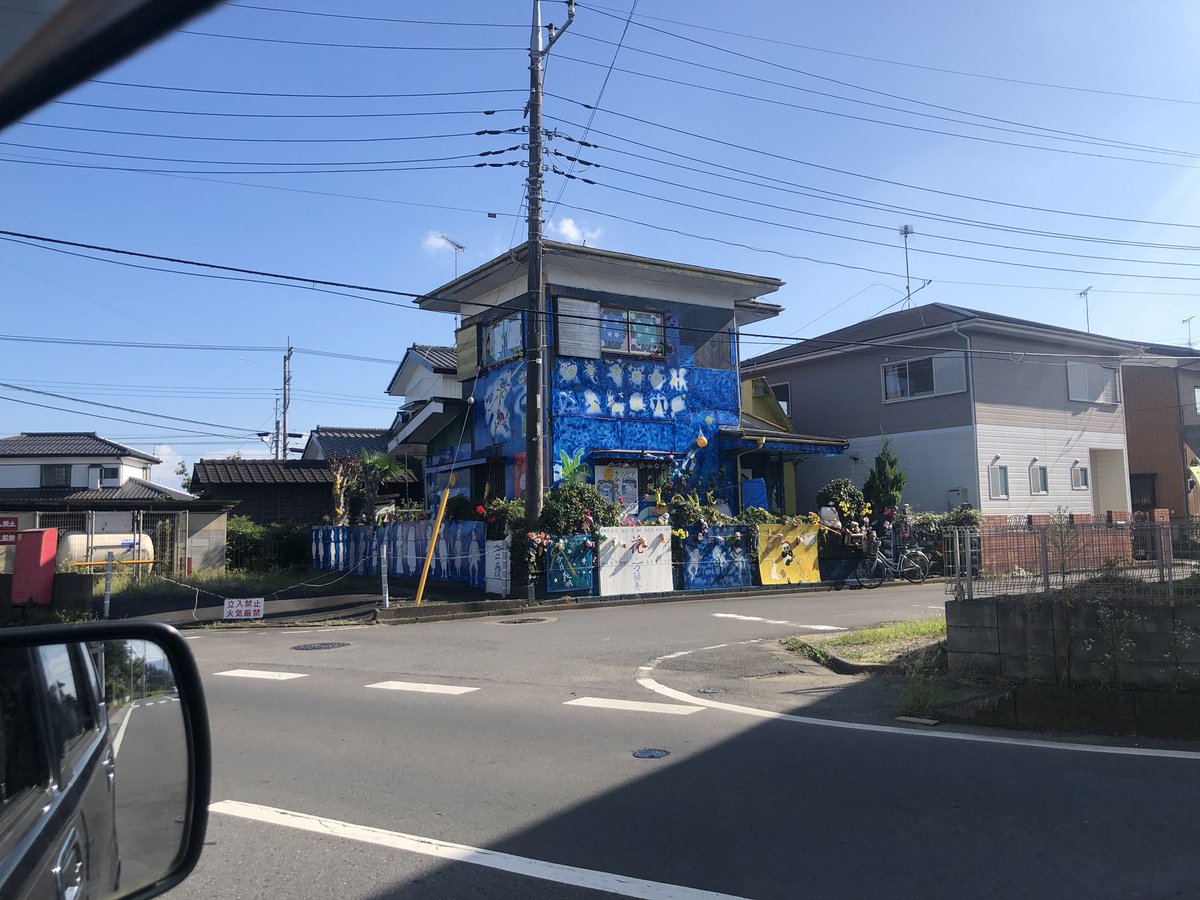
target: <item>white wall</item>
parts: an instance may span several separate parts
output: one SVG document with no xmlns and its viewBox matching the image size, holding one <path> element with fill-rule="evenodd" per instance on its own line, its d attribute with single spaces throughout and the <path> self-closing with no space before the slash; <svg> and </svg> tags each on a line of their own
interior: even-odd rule
<svg viewBox="0 0 1200 900">
<path fill-rule="evenodd" d="M 891 445 L 908 477 L 902 500 L 916 511 L 943 511 L 962 502 L 978 505 L 978 480 L 973 467 L 974 447 L 970 425 L 887 435 Z M 848 477 L 861 488 L 880 446 L 881 436 L 851 438 L 848 450 L 841 457 L 816 457 L 803 460 L 796 468 L 798 503 L 797 509 L 803 513 L 815 509 L 814 494 L 832 478 Z M 967 487 L 967 497 L 951 499 L 950 489 Z M 861 457 L 857 463 L 850 458 L 855 455 Z"/>
<path fill-rule="evenodd" d="M 81 461 L 78 457 L 57 458 L 45 457 L 33 462 L 26 461 L 0 462 L 0 488 L 39 488 L 41 484 L 41 465 L 66 464 L 72 467 L 71 486 L 77 488 L 88 488 L 89 466 L 98 465 L 107 468 L 117 467 L 120 471 L 120 485 L 132 477 L 150 479 L 144 470 L 150 463 L 126 459 L 102 458 Z M 104 487 L 117 487 L 118 483 L 106 482 Z"/>
<path fill-rule="evenodd" d="M 1092 483 L 1088 490 L 1074 490 L 1071 486 L 1071 470 L 1077 458 L 1082 465 L 1091 465 L 1091 449 L 1118 451 L 1125 460 L 1125 437 L 1123 431 L 1090 431 L 1027 427 L 1011 427 L 979 423 L 979 464 L 977 484 L 982 499 L 981 508 L 985 515 L 1053 514 L 1060 505 L 1069 512 L 1092 514 L 1098 473 L 1093 469 L 1090 473 Z M 999 454 L 998 464 L 1008 466 L 1009 496 L 1007 500 L 989 498 L 988 468 Z M 1049 493 L 1042 495 L 1031 494 L 1030 469 L 1032 457 L 1037 457 L 1037 464 L 1047 466 Z M 1125 497 L 1125 505 L 1121 508 L 1128 511 L 1128 479 L 1126 473 L 1122 489 L 1111 476 L 1103 489 L 1111 496 Z M 1127 472 L 1124 463 L 1120 468 Z"/>
</svg>

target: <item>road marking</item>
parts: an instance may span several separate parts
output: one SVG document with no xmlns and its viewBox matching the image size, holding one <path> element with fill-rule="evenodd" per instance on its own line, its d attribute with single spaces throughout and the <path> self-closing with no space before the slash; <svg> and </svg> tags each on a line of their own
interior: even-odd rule
<svg viewBox="0 0 1200 900">
<path fill-rule="evenodd" d="M 453 695 L 459 695 L 479 690 L 479 688 L 461 686 L 425 683 L 416 683 L 397 681 L 385 681 L 367 685 L 368 688 Z"/>
<path fill-rule="evenodd" d="M 786 620 L 774 620 L 761 617 L 727 613 L 713 613 L 713 617 L 732 619 L 741 621 L 760 622 L 764 623 L 818 631 L 842 631 L 847 629 L 838 626 L 824 625 L 806 625 L 794 623 Z"/>
<path fill-rule="evenodd" d="M 202 636 L 187 636 L 183 639 L 190 641 L 197 640 L 201 639 Z"/>
<path fill-rule="evenodd" d="M 760 643 L 761 639 L 721 644 L 668 654 L 654 659 L 650 664 L 639 666 L 637 684 L 662 696 L 687 703 L 753 717 L 828 728 L 898 735 L 914 738 L 1004 745 L 1030 748 L 1114 755 L 1183 759 L 1200 761 L 1200 752 L 1149 748 L 1080 744 L 946 731 L 919 730 L 895 726 L 876 725 L 807 717 L 726 703 L 690 695 L 663 685 L 651 677 L 660 662 L 697 652 L 719 649 L 740 644 Z"/>
<path fill-rule="evenodd" d="M 130 704 L 115 737 L 113 745 L 113 753 L 114 759 L 118 756 L 129 720 L 133 710 L 137 708 L 135 704 Z"/>
<path fill-rule="evenodd" d="M 257 804 L 225 800 L 210 805 L 211 812 L 405 851 L 444 860 L 471 864 L 547 881 L 647 900 L 738 900 L 734 896 L 513 855 L 481 848 L 345 822 Z"/>
<path fill-rule="evenodd" d="M 214 673 L 219 676 L 224 676 L 250 678 L 273 680 L 287 680 L 307 677 L 306 674 L 243 669 L 237 669 Z"/>
<path fill-rule="evenodd" d="M 597 708 L 676 715 L 687 715 L 699 712 L 703 709 L 698 706 L 636 701 L 630 701 L 589 697 L 583 697 L 565 702 L 563 705 L 576 705 Z"/>
</svg>

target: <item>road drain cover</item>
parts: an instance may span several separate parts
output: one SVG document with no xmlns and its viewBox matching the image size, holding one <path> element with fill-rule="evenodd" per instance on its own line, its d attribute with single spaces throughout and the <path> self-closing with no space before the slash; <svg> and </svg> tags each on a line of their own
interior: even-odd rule
<svg viewBox="0 0 1200 900">
<path fill-rule="evenodd" d="M 349 646 L 348 642 L 320 642 L 318 643 L 313 643 L 297 645 L 290 649 L 299 651 L 309 651 L 334 649 Z"/>
<path fill-rule="evenodd" d="M 651 748 L 645 748 L 634 751 L 632 755 L 636 758 L 643 759 L 658 759 L 663 758 L 669 755 L 669 751 Z"/>
<path fill-rule="evenodd" d="M 522 618 L 512 618 L 499 620 L 499 624 L 529 624 L 542 623 L 548 621 L 548 619 L 536 617 L 524 617 Z"/>
<path fill-rule="evenodd" d="M 696 692 L 703 694 L 717 694 L 724 693 L 726 690 L 719 688 L 710 688 L 706 687 L 704 688 L 698 688 Z"/>
</svg>

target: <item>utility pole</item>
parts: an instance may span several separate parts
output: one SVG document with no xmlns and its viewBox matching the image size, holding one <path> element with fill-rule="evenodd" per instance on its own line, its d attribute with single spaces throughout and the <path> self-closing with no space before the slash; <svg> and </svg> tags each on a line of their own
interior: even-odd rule
<svg viewBox="0 0 1200 900">
<path fill-rule="evenodd" d="M 290 362 L 293 352 L 289 336 L 287 349 L 283 363 L 282 421 L 281 431 L 278 440 L 276 452 L 276 459 L 286 460 L 288 448 L 288 413 L 290 402 L 290 389 L 291 377 Z"/>
<path fill-rule="evenodd" d="M 1078 293 L 1078 296 L 1083 299 L 1085 306 L 1085 325 L 1086 331 L 1090 333 L 1090 312 L 1089 293 L 1093 286 L 1089 286 Z"/>
<path fill-rule="evenodd" d="M 541 31 L 540 0 L 534 0 L 530 39 L 530 94 L 528 102 L 529 126 L 529 148 L 527 189 L 528 229 L 527 254 L 527 293 L 530 318 L 526 351 L 526 516 L 530 531 L 535 529 L 541 511 L 544 493 L 543 379 L 544 330 L 547 314 L 542 272 L 542 199 L 543 183 L 542 144 L 542 89 L 545 58 L 553 44 L 569 27 L 575 15 L 575 0 L 568 0 L 568 18 L 560 31 L 549 25 L 549 40 L 543 49 Z"/>
<path fill-rule="evenodd" d="M 900 232 L 904 240 L 905 256 L 906 280 L 906 296 L 903 304 L 903 308 L 908 308 L 911 302 L 912 291 L 910 281 L 908 239 L 910 235 L 914 233 L 913 226 L 906 224 L 901 227 Z"/>
<path fill-rule="evenodd" d="M 279 397 L 274 398 L 274 407 L 275 411 L 273 441 L 274 459 L 279 461 L 280 457 L 280 449 L 282 445 L 281 438 L 281 423 L 279 407 L 280 403 Z"/>
</svg>

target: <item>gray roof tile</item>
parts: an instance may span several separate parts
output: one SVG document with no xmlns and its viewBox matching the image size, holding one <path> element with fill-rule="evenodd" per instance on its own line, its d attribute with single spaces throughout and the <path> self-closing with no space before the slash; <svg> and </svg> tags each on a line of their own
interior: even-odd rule
<svg viewBox="0 0 1200 900">
<path fill-rule="evenodd" d="M 0 439 L 0 457 L 50 456 L 59 457 L 131 457 L 158 464 L 162 461 L 149 454 L 98 436 L 93 432 L 24 432 L 18 435 Z"/>
</svg>

